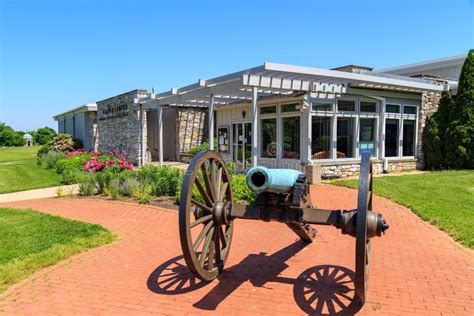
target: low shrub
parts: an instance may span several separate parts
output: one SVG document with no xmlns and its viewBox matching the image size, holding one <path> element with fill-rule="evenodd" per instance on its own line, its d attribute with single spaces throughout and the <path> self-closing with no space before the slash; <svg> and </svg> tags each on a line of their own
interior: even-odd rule
<svg viewBox="0 0 474 316">
<path fill-rule="evenodd" d="M 247 201 L 251 202 L 255 200 L 256 195 L 253 191 L 248 188 L 246 181 L 246 177 L 243 173 L 239 175 L 233 175 L 232 178 L 232 188 L 234 197 L 234 201 L 238 203 L 242 201 Z"/>
<path fill-rule="evenodd" d="M 92 175 L 84 173 L 83 173 L 76 179 L 78 180 L 79 188 L 79 194 L 82 196 L 93 196 L 96 185 L 95 177 Z"/>
<path fill-rule="evenodd" d="M 68 152 L 73 150 L 74 148 L 74 141 L 70 134 L 57 134 L 49 143 L 51 146 L 52 151 L 61 151 Z"/>
<path fill-rule="evenodd" d="M 164 167 L 149 165 L 141 168 L 137 170 L 136 175 L 137 179 L 142 183 L 150 185 L 152 188 L 152 194 L 156 196 L 174 196 L 179 187 L 181 183 L 182 171 L 176 168 Z"/>
<path fill-rule="evenodd" d="M 114 174 L 110 172 L 97 172 L 99 173 L 95 173 L 96 186 L 98 194 L 103 194 L 106 187 L 108 187 L 111 181 L 114 177 Z"/>
<path fill-rule="evenodd" d="M 65 155 L 63 152 L 58 152 L 50 151 L 45 154 L 41 155 L 38 159 L 39 164 L 44 168 L 46 169 L 50 169 L 55 168 L 56 164 L 59 160 L 64 159 Z"/>
<path fill-rule="evenodd" d="M 42 164 L 40 162 L 40 158 L 44 155 L 51 151 L 52 151 L 52 147 L 50 143 L 47 143 L 41 147 L 38 151 L 37 154 L 38 164 Z"/>
<path fill-rule="evenodd" d="M 126 179 L 121 182 L 120 190 L 122 195 L 127 196 L 133 197 L 139 189 L 140 185 L 141 185 L 138 179 L 134 177 L 131 177 Z"/>
<path fill-rule="evenodd" d="M 200 152 L 200 151 L 205 150 L 209 148 L 209 144 L 206 140 L 206 142 L 204 142 L 200 145 L 199 146 L 191 147 L 187 153 L 193 156 L 194 156 Z"/>
<path fill-rule="evenodd" d="M 153 197 L 152 195 L 153 191 L 153 187 L 149 184 L 145 183 L 140 183 L 137 187 L 133 193 L 133 197 L 137 199 L 140 204 L 149 204 Z"/>
<path fill-rule="evenodd" d="M 116 178 L 111 180 L 108 187 L 104 188 L 104 193 L 109 196 L 114 200 L 118 200 L 121 196 L 120 191 L 120 180 Z"/>
</svg>

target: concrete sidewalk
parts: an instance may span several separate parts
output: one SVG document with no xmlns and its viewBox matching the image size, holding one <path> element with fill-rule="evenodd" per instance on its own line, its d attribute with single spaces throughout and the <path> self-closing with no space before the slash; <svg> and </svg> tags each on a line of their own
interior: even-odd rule
<svg viewBox="0 0 474 316">
<path fill-rule="evenodd" d="M 62 188 L 65 194 L 76 194 L 78 191 L 78 187 L 77 183 L 72 185 L 68 185 L 37 189 L 30 190 L 10 193 L 0 194 L 0 203 L 20 201 L 38 199 L 44 198 L 57 197 L 57 192 L 58 188 Z"/>
</svg>

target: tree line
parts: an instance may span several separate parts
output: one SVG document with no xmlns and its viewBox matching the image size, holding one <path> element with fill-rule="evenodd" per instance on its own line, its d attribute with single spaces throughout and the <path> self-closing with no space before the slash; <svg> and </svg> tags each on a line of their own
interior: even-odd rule
<svg viewBox="0 0 474 316">
<path fill-rule="evenodd" d="M 0 122 L 0 147 L 7 147 L 24 146 L 26 141 L 22 138 L 26 133 L 30 134 L 33 138 L 33 143 L 36 145 L 44 145 L 53 138 L 57 134 L 56 131 L 49 127 L 38 128 L 37 130 L 31 131 L 16 131 L 11 127 L 4 123 Z"/>
</svg>

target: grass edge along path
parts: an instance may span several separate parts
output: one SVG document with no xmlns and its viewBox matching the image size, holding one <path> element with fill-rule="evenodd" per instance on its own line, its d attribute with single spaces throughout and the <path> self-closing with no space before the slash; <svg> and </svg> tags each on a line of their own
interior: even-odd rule
<svg viewBox="0 0 474 316">
<path fill-rule="evenodd" d="M 438 171 L 420 174 L 374 177 L 374 193 L 378 195 L 389 199 L 412 210 L 418 216 L 446 233 L 459 243 L 474 250 L 474 170 L 458 170 L 456 171 Z M 357 188 L 358 179 L 332 180 L 330 184 L 352 188 Z"/>
<path fill-rule="evenodd" d="M 15 258 L 0 265 L 0 294 L 6 290 L 11 285 L 19 282 L 25 279 L 40 269 L 53 265 L 78 253 L 110 243 L 117 239 L 116 235 L 99 225 L 82 222 L 48 214 L 28 209 L 0 208 L 0 215 L 4 216 L 10 212 L 22 213 L 24 214 L 29 213 L 41 220 L 46 220 L 57 222 L 58 224 L 67 226 L 68 228 L 79 227 L 80 231 L 83 227 L 91 231 L 95 234 L 85 237 L 76 237 L 72 236 L 62 243 L 51 243 L 49 247 L 38 252 L 33 252 L 25 255 L 20 258 Z M 39 236 L 37 231 L 32 233 L 36 234 L 33 238 L 45 238 L 42 240 L 49 240 L 52 236 L 44 235 Z M 0 231 L 0 234 L 9 234 L 9 236 L 14 236 L 15 232 L 10 230 L 5 232 Z M 0 248 L 0 256 L 4 252 Z M 55 234 L 54 230 L 51 234 Z"/>
</svg>

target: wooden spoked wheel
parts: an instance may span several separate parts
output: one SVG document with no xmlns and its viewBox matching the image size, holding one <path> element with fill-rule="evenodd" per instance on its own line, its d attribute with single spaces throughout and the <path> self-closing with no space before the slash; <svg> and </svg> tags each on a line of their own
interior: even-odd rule
<svg viewBox="0 0 474 316">
<path fill-rule="evenodd" d="M 230 175 L 222 158 L 215 151 L 200 151 L 191 161 L 186 173 L 181 194 L 179 212 L 179 229 L 181 245 L 185 262 L 193 274 L 204 281 L 210 281 L 216 278 L 222 270 L 228 256 L 231 244 L 233 228 L 233 223 L 229 215 L 233 203 L 233 199 Z"/>
<path fill-rule="evenodd" d="M 370 152 L 364 152 L 362 155 L 358 188 L 357 214 L 356 223 L 356 251 L 355 294 L 362 302 L 365 302 L 369 275 L 369 267 L 371 251 L 371 243 L 367 233 L 368 221 L 368 212 L 372 210 L 372 179 L 373 175 L 372 164 L 370 160 Z"/>
</svg>

